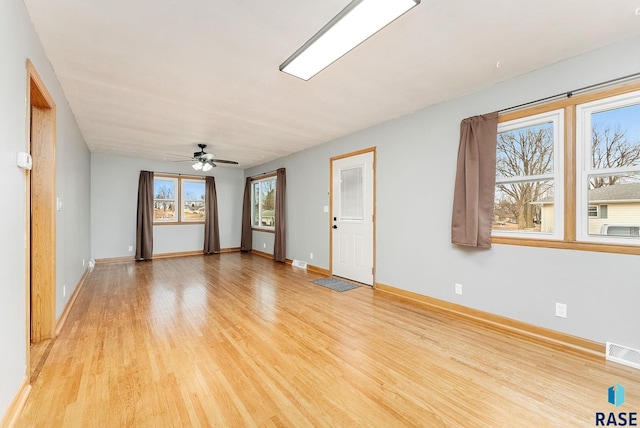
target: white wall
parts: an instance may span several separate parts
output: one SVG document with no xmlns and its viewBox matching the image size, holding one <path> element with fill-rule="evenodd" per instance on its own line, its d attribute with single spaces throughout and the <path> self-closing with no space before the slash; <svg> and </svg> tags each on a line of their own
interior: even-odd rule
<svg viewBox="0 0 640 428">
<path fill-rule="evenodd" d="M 640 297 L 637 275 L 640 257 L 616 254 L 498 245 L 487 251 L 475 251 L 450 245 L 451 213 L 460 121 L 466 117 L 489 112 L 640 71 L 640 37 L 574 58 L 451 101 L 430 107 L 399 119 L 387 122 L 314 148 L 245 171 L 246 177 L 282 167 L 287 169 L 287 258 L 304 260 L 319 267 L 329 268 L 329 219 L 322 206 L 328 205 L 329 157 L 373 146 L 377 146 L 377 282 L 600 342 L 608 340 L 640 348 L 640 312 L 637 307 Z M 568 319 L 555 318 L 555 302 L 568 303 Z M 454 282 L 462 282 L 464 294 L 460 296 L 454 294 Z M 263 250 L 259 232 L 254 232 L 254 248 Z M 308 257 L 310 252 L 315 253 L 313 262 Z"/>
<path fill-rule="evenodd" d="M 91 245 L 91 254 L 95 259 L 133 256 L 135 252 L 129 252 L 128 247 L 132 245 L 135 251 L 135 237 L 138 182 L 140 170 L 190 175 L 197 175 L 188 162 L 164 162 L 94 153 L 91 156 L 91 216 L 92 220 Z M 243 171 L 238 169 L 219 167 L 212 170 L 207 174 L 215 177 L 218 203 L 221 248 L 234 248 L 240 245 L 242 202 L 244 187 Z M 154 254 L 203 250 L 204 225 L 198 225 L 164 225 L 154 226 Z"/>
<path fill-rule="evenodd" d="M 56 315 L 60 314 L 83 273 L 82 259 L 88 260 L 90 256 L 89 152 L 81 136 L 53 70 L 45 55 L 22 0 L 2 0 L 0 5 L 0 177 L 2 181 L 5 206 L 0 218 L 0 264 L 2 296 L 0 300 L 0 341 L 2 348 L 0 355 L 0 420 L 5 413 L 25 375 L 27 341 L 26 320 L 25 232 L 26 224 L 26 174 L 16 166 L 16 152 L 27 151 L 26 60 L 31 60 L 57 105 L 56 187 L 57 195 L 64 201 L 64 209 L 57 213 L 57 271 L 56 286 L 57 306 Z M 67 297 L 62 297 L 63 285 L 67 286 Z"/>
</svg>

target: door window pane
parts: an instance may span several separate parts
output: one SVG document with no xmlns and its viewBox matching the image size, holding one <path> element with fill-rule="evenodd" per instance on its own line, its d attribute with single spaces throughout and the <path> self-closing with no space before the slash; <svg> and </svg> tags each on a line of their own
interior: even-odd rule
<svg viewBox="0 0 640 428">
<path fill-rule="evenodd" d="M 362 221 L 364 218 L 364 197 L 363 166 L 340 170 L 340 221 Z"/>
</svg>

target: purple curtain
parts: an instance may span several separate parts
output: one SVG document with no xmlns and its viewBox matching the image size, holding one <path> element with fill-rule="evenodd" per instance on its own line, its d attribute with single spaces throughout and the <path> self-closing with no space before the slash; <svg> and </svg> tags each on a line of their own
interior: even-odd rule
<svg viewBox="0 0 640 428">
<path fill-rule="evenodd" d="M 286 221 L 285 207 L 286 185 L 286 172 L 284 167 L 277 170 L 276 185 L 275 218 L 275 228 L 274 251 L 273 257 L 276 262 L 286 262 L 286 233 L 285 229 Z"/>
<path fill-rule="evenodd" d="M 461 122 L 460 137 L 460 143 L 457 161 L 451 231 L 451 239 L 453 244 L 484 248 L 491 248 L 491 232 L 494 209 L 498 112 L 488 114 L 465 119 Z"/>
<path fill-rule="evenodd" d="M 204 254 L 220 253 L 220 244 L 217 205 L 217 195 L 215 181 L 215 177 L 207 176 L 205 180 L 205 216 L 204 239 Z"/>
<path fill-rule="evenodd" d="M 246 180 L 244 194 L 242 220 L 241 247 L 241 251 L 248 252 L 252 250 L 252 236 L 251 213 L 251 193 L 252 181 L 249 176 Z"/>
<path fill-rule="evenodd" d="M 136 229 L 136 247 L 135 260 L 151 260 L 153 252 L 153 216 L 154 212 L 153 208 L 154 188 L 154 173 L 149 171 L 140 171 L 138 191 L 137 216 Z"/>
</svg>

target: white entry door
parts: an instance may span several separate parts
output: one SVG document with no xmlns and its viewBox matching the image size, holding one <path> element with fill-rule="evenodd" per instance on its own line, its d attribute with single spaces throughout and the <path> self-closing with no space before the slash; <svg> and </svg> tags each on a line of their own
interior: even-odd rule
<svg viewBox="0 0 640 428">
<path fill-rule="evenodd" d="M 367 152 L 362 154 L 332 160 L 332 211 L 331 215 L 332 239 L 332 274 L 369 285 L 373 285 L 373 269 L 374 255 L 373 246 L 374 224 L 373 220 L 374 212 L 374 152 Z"/>
</svg>

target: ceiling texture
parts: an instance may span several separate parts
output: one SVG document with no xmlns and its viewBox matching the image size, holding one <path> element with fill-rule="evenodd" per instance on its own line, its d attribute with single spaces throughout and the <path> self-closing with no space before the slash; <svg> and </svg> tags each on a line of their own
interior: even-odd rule
<svg viewBox="0 0 640 428">
<path fill-rule="evenodd" d="M 94 152 L 172 161 L 196 152 L 196 143 L 204 142 L 216 157 L 240 162 L 235 168 L 248 168 L 357 131 L 601 47 L 640 35 L 640 0 L 536 0 L 527 2 L 510 0 L 426 0 L 307 82 L 278 71 L 278 66 L 348 4 L 349 0 L 55 0 L 25 0 L 26 6 L 90 151 Z"/>
</svg>

